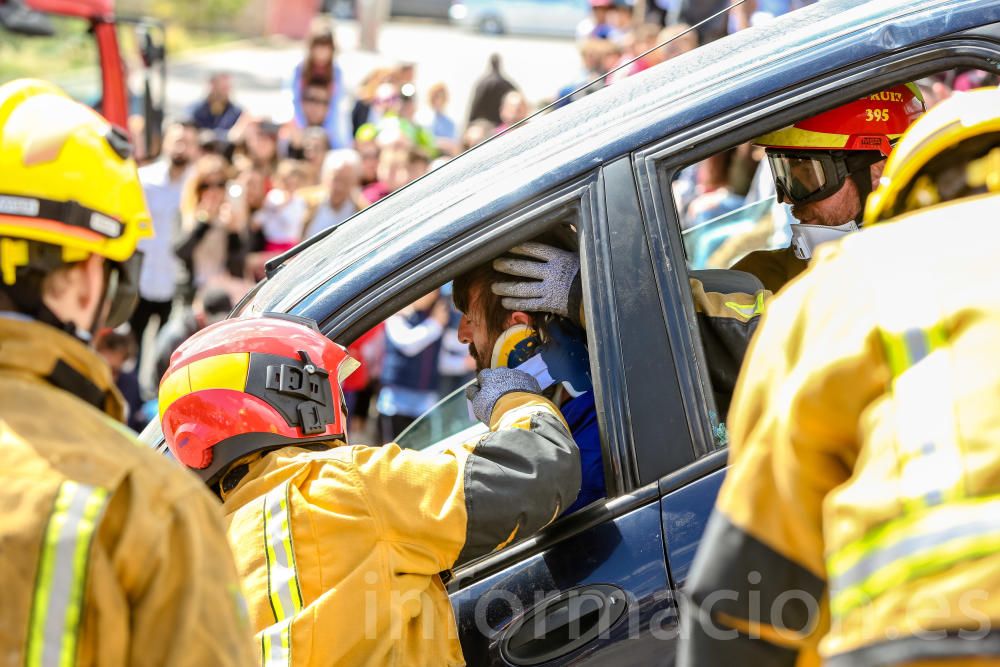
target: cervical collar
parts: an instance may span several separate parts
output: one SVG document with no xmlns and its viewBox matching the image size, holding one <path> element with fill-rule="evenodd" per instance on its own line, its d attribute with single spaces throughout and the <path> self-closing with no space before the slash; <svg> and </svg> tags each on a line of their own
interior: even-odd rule
<svg viewBox="0 0 1000 667">
<path fill-rule="evenodd" d="M 791 225 L 791 246 L 797 258 L 807 260 L 811 258 L 816 248 L 821 244 L 840 239 L 847 234 L 858 231 L 859 227 L 856 222 L 851 221 L 838 226 L 831 226 L 808 224 L 797 224 Z"/>
</svg>

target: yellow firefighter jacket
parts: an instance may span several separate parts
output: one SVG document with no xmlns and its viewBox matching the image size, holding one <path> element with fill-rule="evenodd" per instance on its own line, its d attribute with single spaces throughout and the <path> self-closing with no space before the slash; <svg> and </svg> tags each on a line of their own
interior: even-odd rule
<svg viewBox="0 0 1000 667">
<path fill-rule="evenodd" d="M 778 292 L 782 287 L 804 271 L 808 265 L 808 261 L 798 258 L 791 247 L 772 250 L 761 250 L 749 253 L 730 268 L 749 273 L 757 277 L 763 284 L 765 288 L 773 293 Z"/>
<path fill-rule="evenodd" d="M 4 587 L 0 604 L 0 667 L 123 665 L 201 666 L 206 665 L 239 666 L 253 664 L 251 638 L 217 502 L 198 480 L 139 444 L 129 430 L 115 421 L 123 416 L 123 404 L 104 362 L 88 347 L 64 333 L 40 323 L 0 316 L 0 505 L 5 513 L 0 525 L 0 570 Z"/>
<path fill-rule="evenodd" d="M 1000 293 L 997 289 L 1000 237 L 996 227 L 1000 196 L 989 196 L 921 211 L 823 247 L 809 270 L 770 303 L 739 381 L 730 414 L 730 468 L 687 585 L 687 640 L 682 644 L 680 665 L 742 664 L 912 665 L 1000 664 L 1000 364 L 994 363 L 1000 350 Z"/>
<path fill-rule="evenodd" d="M 438 453 L 403 450 L 393 443 L 382 447 L 338 446 L 317 452 L 291 445 L 234 467 L 227 473 L 244 475 L 232 491 L 223 492 L 229 534 L 249 604 L 251 623 L 256 631 L 262 665 L 439 666 L 464 665 L 451 605 L 439 575 L 459 561 L 490 553 L 545 526 L 574 501 L 580 486 L 579 454 L 561 415 L 550 402 L 539 396 L 517 393 L 503 395 L 494 408 L 490 433 L 477 442 Z"/>
</svg>

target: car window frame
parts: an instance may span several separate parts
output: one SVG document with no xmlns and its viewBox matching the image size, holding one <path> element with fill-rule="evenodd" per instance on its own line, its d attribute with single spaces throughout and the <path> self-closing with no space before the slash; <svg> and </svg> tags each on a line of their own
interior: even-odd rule
<svg viewBox="0 0 1000 667">
<path fill-rule="evenodd" d="M 681 396 L 689 419 L 696 456 L 701 459 L 720 450 L 714 443 L 710 415 L 714 408 L 703 345 L 698 328 L 683 325 L 695 319 L 694 303 L 687 285 L 689 277 L 679 215 L 670 185 L 671 180 L 681 169 L 761 135 L 874 91 L 905 81 L 912 81 L 933 73 L 963 66 L 1000 71 L 995 63 L 1000 47 L 961 33 L 912 47 L 903 52 L 877 57 L 834 72 L 828 72 L 786 88 L 782 94 L 764 99 L 758 98 L 739 108 L 728 111 L 697 127 L 684 129 L 661 139 L 633 153 L 633 161 L 639 184 L 640 198 L 650 244 L 657 260 L 654 264 L 666 321 L 683 354 L 696 362 L 683 379 L 687 389 Z M 678 292 L 682 298 L 671 300 L 665 297 Z"/>
</svg>

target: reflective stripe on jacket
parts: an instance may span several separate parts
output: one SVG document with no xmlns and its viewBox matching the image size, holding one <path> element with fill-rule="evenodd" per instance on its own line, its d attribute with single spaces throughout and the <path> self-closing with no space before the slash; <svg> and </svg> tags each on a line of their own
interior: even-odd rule
<svg viewBox="0 0 1000 667">
<path fill-rule="evenodd" d="M 251 461 L 245 476 L 232 491 L 223 494 L 229 534 L 249 602 L 251 622 L 257 634 L 262 666 L 388 665 L 464 665 L 451 605 L 438 574 L 459 562 L 495 551 L 544 527 L 574 501 L 580 487 L 579 453 L 560 414 L 548 400 L 531 394 L 516 393 L 503 396 L 494 409 L 491 432 L 477 442 L 441 452 L 403 450 L 393 443 L 381 447 L 337 446 L 320 452 L 288 446 Z"/>
<path fill-rule="evenodd" d="M 3 575 L 3 600 L 0 604 L 0 666 L 53 667 L 104 665 L 223 666 L 241 667 L 253 663 L 251 637 L 217 502 L 199 481 L 139 444 L 128 430 L 109 415 L 121 418 L 121 402 L 104 361 L 82 343 L 47 325 L 0 316 L 0 509 L 0 571 Z"/>
<path fill-rule="evenodd" d="M 681 649 L 681 665 L 720 665 L 736 659 L 755 665 L 840 665 L 979 664 L 1000 663 L 1000 447 L 1000 292 L 996 278 L 1000 241 L 995 225 L 1000 196 L 989 196 L 925 210 L 822 247 L 811 267 L 772 301 L 751 346 L 730 413 L 731 465 L 687 585 L 687 637 Z"/>
</svg>

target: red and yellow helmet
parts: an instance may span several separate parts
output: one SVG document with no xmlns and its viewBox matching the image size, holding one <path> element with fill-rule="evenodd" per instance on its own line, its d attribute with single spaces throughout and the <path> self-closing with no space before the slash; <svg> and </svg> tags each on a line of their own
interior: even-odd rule
<svg viewBox="0 0 1000 667">
<path fill-rule="evenodd" d="M 344 349 L 324 336 L 313 321 L 283 314 L 266 314 L 258 318 L 227 320 L 213 325 L 192 336 L 175 351 L 159 388 L 159 407 L 162 430 L 169 448 L 176 459 L 195 472 L 212 487 L 234 462 L 252 453 L 290 445 L 339 440 L 346 442 L 346 413 L 340 383 L 359 365 Z"/>
<path fill-rule="evenodd" d="M 922 94 L 916 84 L 908 83 L 880 91 L 798 122 L 755 139 L 753 143 L 763 147 L 802 150 L 880 151 L 886 157 L 891 153 L 892 145 L 925 110 Z"/>
</svg>

